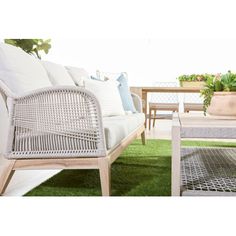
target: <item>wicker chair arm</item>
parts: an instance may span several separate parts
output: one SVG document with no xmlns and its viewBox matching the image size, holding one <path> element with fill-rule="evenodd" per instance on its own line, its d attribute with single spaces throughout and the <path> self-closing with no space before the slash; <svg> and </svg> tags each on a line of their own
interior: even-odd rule
<svg viewBox="0 0 236 236">
<path fill-rule="evenodd" d="M 131 93 L 132 99 L 133 99 L 134 105 L 137 111 L 141 113 L 142 111 L 142 101 L 140 97 L 136 94 L 135 93 Z"/>
<path fill-rule="evenodd" d="M 20 158 L 63 157 L 105 156 L 106 151 L 104 133 L 102 122 L 102 116 L 99 103 L 94 95 L 85 89 L 68 86 L 60 86 L 41 89 L 11 99 L 9 107 L 10 124 L 10 129 L 6 154 L 8 158 Z"/>
</svg>

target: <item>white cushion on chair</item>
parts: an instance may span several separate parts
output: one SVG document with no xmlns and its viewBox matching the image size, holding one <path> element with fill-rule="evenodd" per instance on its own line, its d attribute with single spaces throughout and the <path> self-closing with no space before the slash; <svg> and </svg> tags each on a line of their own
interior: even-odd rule
<svg viewBox="0 0 236 236">
<path fill-rule="evenodd" d="M 105 117 L 103 119 L 104 130 L 105 132 L 106 146 L 108 150 L 113 148 L 117 145 L 125 138 L 130 134 L 136 129 L 142 125 L 144 125 L 145 117 L 146 116 L 142 113 L 135 113 L 133 114 L 121 116 Z"/>
<path fill-rule="evenodd" d="M 50 80 L 53 86 L 60 85 L 75 85 L 75 84 L 72 79 L 70 75 L 64 66 L 52 62 L 46 61 L 41 61 L 42 64 L 46 70 L 48 74 Z"/>
<path fill-rule="evenodd" d="M 0 43 L 0 78 L 13 93 L 20 94 L 24 92 L 34 90 L 39 88 L 51 86 L 48 76 L 46 71 L 39 61 L 39 60 L 23 51 L 23 50 L 14 46 L 2 43 Z"/>
<path fill-rule="evenodd" d="M 90 79 L 90 77 L 87 71 L 82 68 L 73 67 L 69 66 L 67 66 L 66 69 L 67 69 L 75 84 L 79 86 L 84 86 L 84 80 L 86 79 Z"/>
<path fill-rule="evenodd" d="M 125 113 L 124 109 L 123 108 L 121 99 L 118 88 L 118 83 L 115 81 L 106 81 L 106 82 L 89 79 L 85 79 L 84 82 L 85 84 L 85 88 L 94 94 L 97 98 L 100 104 L 103 116 L 109 116 L 124 115 Z"/>
</svg>

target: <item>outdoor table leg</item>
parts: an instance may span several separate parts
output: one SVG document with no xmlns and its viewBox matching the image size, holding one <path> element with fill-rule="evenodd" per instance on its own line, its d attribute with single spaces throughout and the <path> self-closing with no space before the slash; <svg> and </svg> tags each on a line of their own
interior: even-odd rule
<svg viewBox="0 0 236 236">
<path fill-rule="evenodd" d="M 172 129 L 172 161 L 171 180 L 171 195 L 174 196 L 180 196 L 180 192 L 181 176 L 181 142 L 180 129 L 180 125 L 179 121 L 178 116 L 174 116 L 173 118 Z"/>
<path fill-rule="evenodd" d="M 142 96 L 143 108 L 143 112 L 145 115 L 145 127 L 146 129 L 147 121 L 147 92 L 142 90 Z"/>
</svg>

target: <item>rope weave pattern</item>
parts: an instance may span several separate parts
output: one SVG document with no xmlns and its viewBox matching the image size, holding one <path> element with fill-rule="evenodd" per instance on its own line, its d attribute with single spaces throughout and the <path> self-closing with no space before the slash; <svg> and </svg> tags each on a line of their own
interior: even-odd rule
<svg viewBox="0 0 236 236">
<path fill-rule="evenodd" d="M 186 191 L 191 190 L 198 192 L 198 191 L 215 192 L 231 192 L 236 193 L 236 177 L 235 173 L 236 169 L 236 150 L 232 148 L 197 148 L 192 147 L 188 148 L 182 148 L 181 172 L 182 182 L 183 189 Z"/>
<path fill-rule="evenodd" d="M 97 101 L 93 96 L 85 90 L 73 88 L 52 88 L 44 91 L 37 92 L 33 94 L 14 100 L 12 116 L 12 124 L 14 128 L 13 141 L 11 146 L 11 150 L 8 150 L 9 154 L 9 158 L 15 158 L 64 157 L 77 157 L 104 156 L 106 151 L 105 149 L 103 129 L 101 121 L 101 115 L 100 108 Z"/>
</svg>

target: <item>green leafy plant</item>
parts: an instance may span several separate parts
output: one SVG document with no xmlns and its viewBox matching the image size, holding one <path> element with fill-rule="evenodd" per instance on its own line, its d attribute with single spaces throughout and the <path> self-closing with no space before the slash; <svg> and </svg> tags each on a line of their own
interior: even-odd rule
<svg viewBox="0 0 236 236">
<path fill-rule="evenodd" d="M 51 39 L 44 40 L 42 39 L 4 39 L 5 43 L 10 44 L 14 46 L 19 47 L 29 54 L 34 55 L 38 58 L 41 59 L 41 56 L 39 52 L 42 51 L 47 55 L 51 47 Z"/>
<path fill-rule="evenodd" d="M 222 74 L 218 74 L 213 77 L 209 77 L 206 82 L 205 88 L 201 91 L 201 95 L 204 99 L 203 102 L 204 110 L 204 114 L 206 114 L 206 111 L 211 102 L 212 97 L 214 94 L 214 92 L 219 92 L 223 91 L 225 92 L 236 91 L 236 74 L 235 74 L 230 71 L 228 71 L 228 73 L 221 75 Z"/>
<path fill-rule="evenodd" d="M 228 71 L 228 73 L 221 76 L 221 80 L 220 81 L 223 87 L 223 91 L 236 91 L 236 74 L 231 73 L 231 71 Z"/>
<path fill-rule="evenodd" d="M 184 81 L 189 82 L 204 82 L 208 80 L 209 78 L 213 78 L 215 76 L 211 74 L 192 74 L 190 75 L 182 75 L 177 78 L 179 80 L 181 87 L 182 85 L 182 84 Z"/>
<path fill-rule="evenodd" d="M 203 98 L 203 103 L 204 115 L 206 115 L 206 111 L 208 106 L 210 105 L 212 96 L 213 96 L 215 90 L 214 79 L 215 78 L 209 78 L 206 82 L 205 88 L 201 91 L 201 95 L 204 99 Z"/>
<path fill-rule="evenodd" d="M 182 75 L 177 78 L 180 81 L 207 81 L 208 78 L 214 77 L 214 75 L 208 74 L 192 74 L 190 75 Z"/>
</svg>

